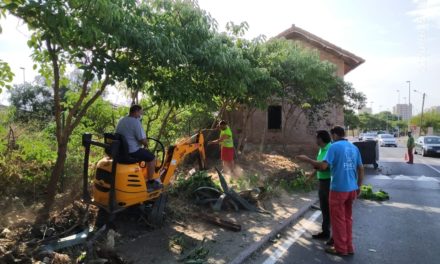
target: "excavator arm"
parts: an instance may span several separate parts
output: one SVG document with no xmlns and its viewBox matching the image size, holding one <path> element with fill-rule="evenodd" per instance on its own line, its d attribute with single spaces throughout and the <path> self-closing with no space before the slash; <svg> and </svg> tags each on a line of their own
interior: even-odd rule
<svg viewBox="0 0 440 264">
<path fill-rule="evenodd" d="M 199 163 L 200 169 L 205 169 L 206 163 L 205 165 L 206 159 L 204 143 L 204 137 L 202 132 L 200 132 L 195 135 L 174 145 L 169 147 L 167 151 L 165 161 L 163 166 L 158 172 L 157 176 L 161 178 L 162 182 L 165 186 L 169 185 L 177 167 L 184 158 L 188 155 L 197 151 L 199 152 Z"/>
</svg>

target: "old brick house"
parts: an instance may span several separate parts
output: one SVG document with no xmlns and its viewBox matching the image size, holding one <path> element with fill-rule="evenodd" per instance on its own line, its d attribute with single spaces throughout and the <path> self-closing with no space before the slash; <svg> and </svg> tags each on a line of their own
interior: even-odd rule
<svg viewBox="0 0 440 264">
<path fill-rule="evenodd" d="M 308 120 L 303 115 L 296 123 L 296 125 L 287 123 L 283 125 L 283 113 L 282 108 L 287 106 L 275 105 L 270 105 L 266 111 L 257 110 L 252 115 L 248 122 L 247 126 L 244 128 L 243 115 L 240 111 L 236 111 L 229 114 L 228 118 L 231 122 L 232 127 L 238 139 L 245 132 L 247 143 L 260 144 L 264 139 L 265 145 L 285 145 L 289 146 L 308 145 L 314 142 L 314 134 L 317 129 L 327 129 L 336 124 L 343 124 L 344 119 L 342 106 L 332 106 L 331 113 L 322 121 L 310 127 Z M 318 51 L 321 59 L 333 63 L 337 68 L 336 74 L 341 77 L 357 67 L 365 61 L 363 59 L 313 34 L 293 25 L 292 27 L 279 34 L 276 38 L 285 38 L 297 42 L 304 47 Z M 283 137 L 281 128 L 286 126 L 286 136 Z"/>
</svg>

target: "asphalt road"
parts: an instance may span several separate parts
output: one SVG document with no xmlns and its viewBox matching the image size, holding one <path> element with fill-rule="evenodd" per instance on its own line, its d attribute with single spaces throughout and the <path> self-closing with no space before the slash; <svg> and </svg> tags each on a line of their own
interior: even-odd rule
<svg viewBox="0 0 440 264">
<path fill-rule="evenodd" d="M 380 203 L 362 200 L 357 200 L 354 206 L 354 242 L 356 249 L 355 255 L 343 258 L 326 254 L 323 250 L 324 246 L 323 242 L 311 240 L 311 234 L 319 231 L 321 219 L 319 211 L 311 211 L 298 223 L 284 232 L 279 241 L 262 250 L 249 259 L 247 263 L 305 263 L 310 264 L 317 263 L 352 263 L 361 264 L 365 263 L 384 264 L 393 263 L 404 264 L 431 263 L 436 264 L 440 263 L 440 158 L 415 156 L 415 165 L 409 165 L 404 162 L 405 147 L 396 148 L 380 148 L 380 170 L 367 167 L 365 184 L 372 184 L 375 189 L 381 188 L 389 193 L 391 198 L 389 201 Z"/>
</svg>

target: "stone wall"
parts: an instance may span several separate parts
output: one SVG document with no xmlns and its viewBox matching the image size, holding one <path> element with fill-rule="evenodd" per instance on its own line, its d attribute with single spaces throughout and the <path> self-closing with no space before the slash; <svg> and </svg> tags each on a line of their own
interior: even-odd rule
<svg viewBox="0 0 440 264">
<path fill-rule="evenodd" d="M 345 74 L 345 64 L 343 60 L 332 54 L 322 50 L 316 48 L 309 43 L 305 41 L 299 40 L 293 40 L 297 43 L 303 47 L 318 52 L 322 61 L 328 61 L 335 65 L 337 67 L 337 71 L 336 73 L 339 77 L 343 78 Z"/>
<path fill-rule="evenodd" d="M 295 117 L 290 118 L 287 122 L 280 124 L 284 127 L 287 126 L 284 137 L 282 129 L 267 129 L 268 123 L 268 115 L 267 111 L 257 110 L 250 118 L 246 127 L 244 127 L 243 116 L 241 111 L 229 112 L 225 118 L 229 121 L 232 129 L 237 139 L 246 131 L 247 143 L 258 144 L 261 142 L 264 131 L 266 128 L 265 144 L 284 144 L 288 145 L 293 144 L 309 144 L 315 142 L 315 134 L 316 130 L 323 129 L 329 130 L 332 126 L 343 124 L 343 116 L 342 119 L 338 109 L 333 109 L 331 113 L 323 120 L 312 125 L 310 125 L 308 119 L 302 114 L 295 125 L 294 121 Z M 284 117 L 282 117 L 282 122 L 285 122 Z"/>
</svg>

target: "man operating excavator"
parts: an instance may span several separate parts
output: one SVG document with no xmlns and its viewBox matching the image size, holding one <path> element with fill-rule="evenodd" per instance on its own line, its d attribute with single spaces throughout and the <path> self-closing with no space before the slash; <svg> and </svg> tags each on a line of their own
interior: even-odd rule
<svg viewBox="0 0 440 264">
<path fill-rule="evenodd" d="M 149 186 L 153 186 L 154 189 L 161 188 L 162 184 L 159 179 L 153 180 L 153 176 L 155 171 L 156 159 L 153 153 L 152 153 L 147 149 L 142 146 L 147 147 L 148 144 L 146 134 L 142 126 L 140 119 L 143 113 L 141 105 L 132 105 L 129 111 L 129 115 L 124 117 L 120 119 L 117 125 L 115 133 L 123 135 L 127 141 L 129 154 L 131 157 L 146 162 L 148 171 L 147 178 Z"/>
</svg>

